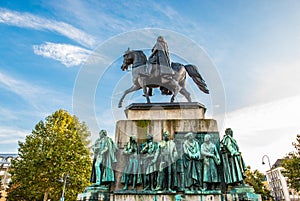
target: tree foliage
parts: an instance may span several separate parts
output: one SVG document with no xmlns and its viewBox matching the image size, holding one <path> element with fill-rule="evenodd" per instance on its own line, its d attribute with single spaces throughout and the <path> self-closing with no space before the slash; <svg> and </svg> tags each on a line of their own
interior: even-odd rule
<svg viewBox="0 0 300 201">
<path fill-rule="evenodd" d="M 288 178 L 288 182 L 289 186 L 297 191 L 300 191 L 300 156 L 300 134 L 298 134 L 296 138 L 296 142 L 293 143 L 295 150 L 294 152 L 290 152 L 286 158 L 282 161 L 282 166 L 286 169 L 282 172 L 284 176 Z"/>
<path fill-rule="evenodd" d="M 247 168 L 245 182 L 254 188 L 256 194 L 260 194 L 263 200 L 268 200 L 271 198 L 270 191 L 264 186 L 263 181 L 264 181 L 265 175 L 257 170 L 252 171 L 250 167 L 248 166 Z"/>
<path fill-rule="evenodd" d="M 72 116 L 66 111 L 62 110 L 58 110 L 43 121 L 37 123 L 31 134 L 26 137 L 25 142 L 19 142 L 19 148 L 18 150 L 20 159 L 13 160 L 10 173 L 12 174 L 12 182 L 9 189 L 7 199 L 12 201 L 16 200 L 20 201 L 25 200 L 44 200 L 48 199 L 55 200 L 59 200 L 62 192 L 62 185 L 59 181 L 64 173 L 69 174 L 71 185 L 66 187 L 65 196 L 65 200 L 76 200 L 77 194 L 83 191 L 84 187 L 89 184 L 89 180 L 91 164 L 88 138 L 90 134 L 85 123 L 81 123 L 76 116 Z"/>
</svg>

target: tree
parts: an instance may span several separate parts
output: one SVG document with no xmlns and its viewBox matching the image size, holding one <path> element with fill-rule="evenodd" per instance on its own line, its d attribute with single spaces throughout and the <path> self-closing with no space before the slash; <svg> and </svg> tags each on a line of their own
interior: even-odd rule
<svg viewBox="0 0 300 201">
<path fill-rule="evenodd" d="M 263 183 L 265 176 L 262 172 L 261 174 L 258 170 L 251 171 L 251 169 L 249 165 L 247 168 L 245 182 L 254 188 L 256 194 L 260 194 L 263 200 L 268 200 L 271 198 L 270 191 L 265 187 Z"/>
<path fill-rule="evenodd" d="M 19 159 L 12 161 L 11 171 L 12 179 L 7 199 L 12 201 L 16 200 L 20 201 L 25 200 L 59 200 L 62 190 L 62 185 L 59 181 L 64 173 L 69 174 L 71 185 L 66 187 L 65 196 L 65 200 L 76 200 L 77 194 L 83 191 L 85 186 L 89 185 L 89 180 L 91 165 L 90 152 L 88 147 L 90 134 L 85 123 L 81 123 L 76 116 L 71 116 L 67 111 L 59 110 L 46 118 L 45 121 L 40 121 L 35 127 L 30 135 L 26 136 L 25 142 L 19 142 Z"/>
<path fill-rule="evenodd" d="M 290 152 L 286 158 L 282 160 L 282 166 L 286 169 L 282 172 L 284 176 L 288 178 L 288 182 L 289 186 L 297 191 L 300 191 L 300 148 L 300 134 L 298 134 L 296 138 L 296 142 L 293 143 L 293 145 L 296 150 L 292 152 Z"/>
</svg>

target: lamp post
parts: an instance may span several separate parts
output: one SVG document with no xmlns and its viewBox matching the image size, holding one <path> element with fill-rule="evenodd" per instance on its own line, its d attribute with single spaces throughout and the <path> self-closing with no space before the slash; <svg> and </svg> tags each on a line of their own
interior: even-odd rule
<svg viewBox="0 0 300 201">
<path fill-rule="evenodd" d="M 67 173 L 63 173 L 62 176 L 62 178 L 60 180 L 61 183 L 63 183 L 63 186 L 62 195 L 60 199 L 60 201 L 64 201 L 64 195 L 67 182 L 67 181 L 70 177 Z"/>
<path fill-rule="evenodd" d="M 265 163 L 264 160 L 264 158 L 267 158 L 271 174 L 271 181 L 273 181 L 273 190 L 275 198 L 275 201 L 279 200 L 277 198 L 276 188 L 275 185 L 275 181 L 272 169 L 272 166 L 271 166 L 269 157 L 266 155 L 265 154 L 262 158 L 262 165 L 266 164 Z"/>
</svg>

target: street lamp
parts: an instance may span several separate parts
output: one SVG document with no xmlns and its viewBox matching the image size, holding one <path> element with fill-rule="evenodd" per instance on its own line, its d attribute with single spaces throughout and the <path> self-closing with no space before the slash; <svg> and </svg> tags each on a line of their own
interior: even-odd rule
<svg viewBox="0 0 300 201">
<path fill-rule="evenodd" d="M 277 201 L 278 200 L 277 197 L 276 189 L 275 185 L 275 181 L 272 169 L 272 166 L 271 166 L 269 157 L 266 155 L 265 154 L 262 158 L 262 165 L 264 165 L 265 164 L 264 159 L 265 158 L 267 158 L 269 166 L 271 173 L 271 181 L 273 181 L 273 188 L 275 199 Z"/>
<path fill-rule="evenodd" d="M 64 184 L 63 185 L 62 195 L 60 199 L 60 201 L 64 201 L 64 195 L 67 182 L 68 179 L 70 179 L 70 177 L 67 173 L 63 173 L 62 176 L 62 177 L 59 181 Z"/>
</svg>

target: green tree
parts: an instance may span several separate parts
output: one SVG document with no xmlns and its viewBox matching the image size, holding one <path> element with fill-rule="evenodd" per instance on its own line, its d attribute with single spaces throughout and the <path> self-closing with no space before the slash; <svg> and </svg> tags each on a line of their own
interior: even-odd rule
<svg viewBox="0 0 300 201">
<path fill-rule="evenodd" d="M 282 172 L 284 176 L 288 178 L 288 182 L 289 186 L 297 191 L 300 191 L 300 156 L 300 135 L 298 134 L 296 138 L 296 142 L 293 143 L 293 145 L 295 149 L 295 151 L 289 153 L 288 155 L 289 156 L 284 159 L 283 160 L 281 165 L 286 169 Z"/>
<path fill-rule="evenodd" d="M 13 160 L 10 173 L 12 174 L 12 182 L 9 190 L 7 199 L 12 201 L 16 200 L 20 201 L 25 200 L 59 200 L 62 192 L 62 185 L 59 181 L 63 173 L 69 174 L 70 178 L 69 180 L 71 184 L 66 188 L 65 195 L 65 200 L 76 200 L 77 194 L 83 191 L 85 186 L 89 185 L 89 180 L 91 165 L 90 152 L 88 147 L 90 134 L 85 123 L 81 123 L 76 116 L 71 116 L 67 111 L 59 110 L 46 118 L 45 121 L 40 121 L 35 127 L 30 135 L 26 136 L 25 142 L 19 142 L 19 148 L 18 150 L 20 159 Z"/>
<path fill-rule="evenodd" d="M 263 200 L 269 200 L 271 197 L 270 192 L 265 186 L 263 183 L 265 176 L 265 175 L 257 170 L 252 171 L 249 165 L 247 168 L 245 182 L 254 188 L 256 194 L 260 194 Z"/>
</svg>

